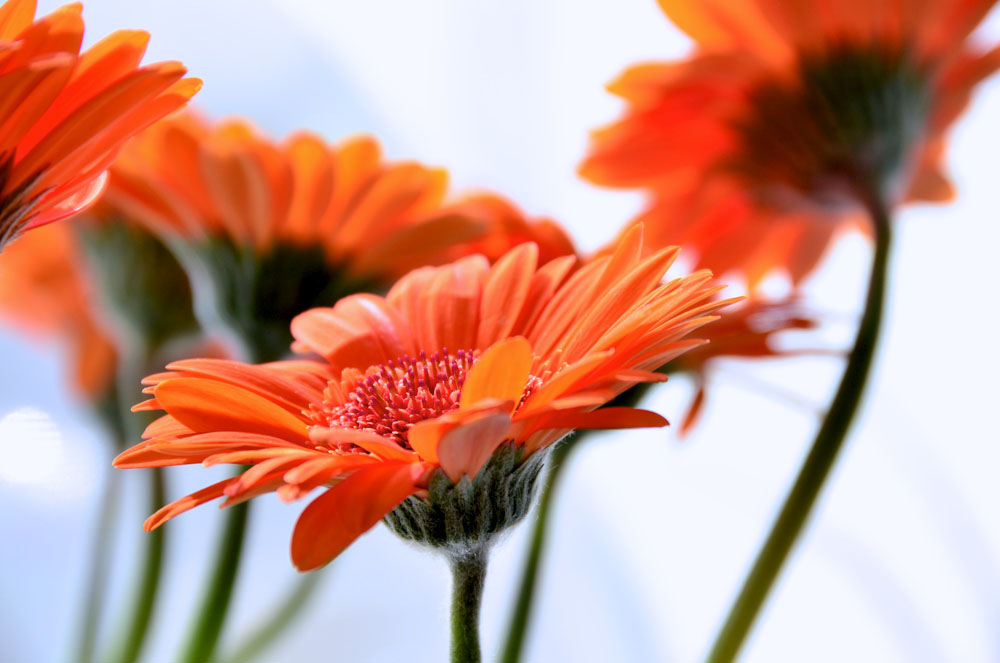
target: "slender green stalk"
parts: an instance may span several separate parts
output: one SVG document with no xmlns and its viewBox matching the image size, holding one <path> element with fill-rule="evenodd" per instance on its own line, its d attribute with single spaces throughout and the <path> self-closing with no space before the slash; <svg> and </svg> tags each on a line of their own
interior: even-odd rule
<svg viewBox="0 0 1000 663">
<path fill-rule="evenodd" d="M 244 502 L 228 509 L 226 516 L 221 539 L 205 593 L 180 658 L 185 663 L 206 663 L 213 660 L 215 648 L 221 633 L 232 595 L 240 562 L 249 511 L 249 502 Z"/>
<path fill-rule="evenodd" d="M 309 603 L 328 571 L 326 568 L 300 576 L 279 606 L 270 617 L 263 621 L 243 643 L 233 649 L 233 653 L 221 658 L 234 663 L 247 663 L 256 659 L 275 643 L 278 637 L 299 615 Z"/>
<path fill-rule="evenodd" d="M 138 577 L 132 600 L 118 623 L 123 624 L 123 636 L 111 654 L 99 659 L 124 663 L 132 663 L 139 658 L 151 623 L 160 586 L 166 537 L 165 531 L 161 528 L 141 538 L 142 551 Z M 121 432 L 124 440 L 137 440 L 147 418 L 131 413 L 132 400 L 137 400 L 141 376 L 149 362 L 149 353 L 145 345 L 133 338 L 121 346 L 125 349 L 120 362 L 117 379 L 117 389 Z M 158 509 L 166 502 L 165 476 L 161 469 L 157 468 L 145 473 L 148 479 L 147 506 L 150 513 Z"/>
<path fill-rule="evenodd" d="M 204 595 L 178 659 L 184 663 L 206 663 L 216 659 L 215 651 L 225 623 L 241 561 L 250 508 L 250 502 L 243 502 L 227 509 L 224 519 L 222 532 Z M 274 360 L 279 357 L 268 356 L 267 351 L 250 336 L 234 329 L 234 336 L 242 341 L 246 361 L 257 363 Z M 239 474 L 249 468 L 243 466 L 235 474 Z"/>
<path fill-rule="evenodd" d="M 545 484 L 539 500 L 538 509 L 512 615 L 505 642 L 500 659 L 504 663 L 517 663 L 523 653 L 524 643 L 533 605 L 534 596 L 537 586 L 540 563 L 545 546 L 549 515 L 556 487 L 570 452 L 584 436 L 580 435 L 576 437 L 565 439 L 554 447 L 547 460 L 548 467 Z"/>
<path fill-rule="evenodd" d="M 864 311 L 853 347 L 839 387 L 799 474 L 718 635 L 708 657 L 709 663 L 726 663 L 735 660 L 788 555 L 807 521 L 818 496 L 842 446 L 858 408 L 872 363 L 882 317 L 891 237 L 890 220 L 883 204 L 871 203 L 870 208 L 875 234 L 875 250 Z"/>
<path fill-rule="evenodd" d="M 79 631 L 78 640 L 73 659 L 79 663 L 91 663 L 94 659 L 97 636 L 103 605 L 103 591 L 106 587 L 110 562 L 113 525 L 118 517 L 122 482 L 121 472 L 113 469 L 106 478 L 103 491 L 98 506 L 98 521 L 95 530 L 84 598 L 80 615 L 82 620 Z"/>
<path fill-rule="evenodd" d="M 117 655 L 111 660 L 129 663 L 138 660 L 151 622 L 160 583 L 165 542 L 164 528 L 158 528 L 142 538 L 145 548 L 139 581 L 129 614 L 130 622 L 126 628 L 124 641 Z M 148 472 L 149 483 L 148 504 L 149 513 L 159 509 L 166 501 L 166 491 L 164 474 L 161 468 L 154 468 Z"/>
<path fill-rule="evenodd" d="M 479 635 L 479 616 L 487 566 L 487 553 L 485 549 L 476 549 L 450 558 L 453 582 L 451 613 L 451 663 L 480 663 L 482 659 Z"/>
</svg>

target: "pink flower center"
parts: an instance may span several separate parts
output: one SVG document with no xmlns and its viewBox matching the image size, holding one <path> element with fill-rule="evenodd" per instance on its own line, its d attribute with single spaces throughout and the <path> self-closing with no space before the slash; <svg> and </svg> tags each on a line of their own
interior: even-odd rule
<svg viewBox="0 0 1000 663">
<path fill-rule="evenodd" d="M 370 431 L 393 440 L 403 448 L 410 448 L 406 435 L 411 425 L 421 421 L 438 417 L 459 407 L 461 389 L 467 374 L 476 358 L 472 350 L 459 350 L 454 356 L 445 349 L 428 357 L 422 350 L 417 358 L 405 355 L 384 365 L 371 368 L 350 394 L 345 404 L 329 408 L 326 412 L 327 426 Z"/>
</svg>

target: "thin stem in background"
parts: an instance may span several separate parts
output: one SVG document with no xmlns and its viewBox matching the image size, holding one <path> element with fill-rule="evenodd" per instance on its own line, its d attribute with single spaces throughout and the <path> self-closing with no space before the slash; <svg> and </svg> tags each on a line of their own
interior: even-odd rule
<svg viewBox="0 0 1000 663">
<path fill-rule="evenodd" d="M 298 578 L 287 595 L 270 617 L 261 622 L 244 642 L 233 649 L 233 653 L 221 659 L 235 663 L 247 663 L 256 659 L 271 647 L 285 630 L 299 615 L 309 603 L 329 571 L 329 567 L 305 574 Z"/>
<path fill-rule="evenodd" d="M 205 663 L 214 659 L 216 648 L 226 621 L 242 557 L 242 553 L 250 510 L 250 502 L 243 502 L 227 509 L 224 519 L 222 531 L 202 601 L 179 657 L 183 663 Z M 266 351 L 255 344 L 252 338 L 234 329 L 234 336 L 241 340 L 248 363 L 258 363 L 274 360 L 278 358 L 265 356 Z M 243 467 L 237 470 L 237 475 L 249 468 Z"/>
<path fill-rule="evenodd" d="M 212 660 L 223 627 L 235 584 L 240 562 L 249 511 L 249 502 L 244 502 L 227 509 L 222 534 L 204 597 L 179 660 L 185 663 L 205 663 Z"/>
<path fill-rule="evenodd" d="M 582 435 L 566 439 L 554 447 L 547 460 L 548 468 L 545 482 L 539 501 L 536 517 L 507 635 L 500 658 L 503 663 L 517 663 L 522 655 L 529 621 L 534 603 L 534 597 L 537 588 L 540 563 L 545 546 L 549 515 L 552 507 L 554 492 L 571 449 L 582 439 Z"/>
<path fill-rule="evenodd" d="M 154 614 L 162 573 L 166 536 L 165 529 L 161 528 L 139 538 L 142 546 L 141 560 L 133 598 L 117 623 L 123 624 L 121 640 L 110 655 L 103 656 L 100 660 L 121 663 L 132 663 L 139 658 Z M 119 422 L 123 439 L 127 441 L 139 440 L 144 425 L 148 423 L 149 417 L 131 413 L 131 404 L 140 400 L 140 380 L 149 362 L 149 351 L 143 344 L 132 339 L 122 345 L 127 349 L 120 360 L 117 378 L 118 410 Z M 166 501 L 165 475 L 159 467 L 146 472 L 147 481 L 147 508 L 150 513 L 160 508 Z"/>
<path fill-rule="evenodd" d="M 128 614 L 130 620 L 125 632 L 124 641 L 117 655 L 110 660 L 128 663 L 138 660 L 152 620 L 161 577 L 165 537 L 163 528 L 159 528 L 142 537 L 145 548 L 139 581 L 131 609 Z M 148 509 L 150 513 L 160 508 L 166 501 L 166 491 L 164 474 L 161 468 L 155 468 L 148 471 L 149 489 Z"/>
<path fill-rule="evenodd" d="M 800 535 L 842 446 L 858 408 L 872 363 L 881 324 L 886 286 L 891 235 L 890 220 L 883 204 L 871 203 L 870 208 L 875 238 L 875 249 L 864 311 L 853 347 L 839 387 L 797 478 L 714 643 L 708 657 L 709 663 L 727 663 L 735 660 L 793 546 Z"/>
<path fill-rule="evenodd" d="M 118 518 L 122 481 L 121 473 L 113 469 L 105 479 L 104 486 L 98 505 L 98 520 L 92 543 L 90 562 L 87 575 L 87 581 L 81 612 L 81 622 L 75 654 L 72 660 L 82 663 L 91 663 L 94 659 L 98 631 L 103 605 L 103 594 L 106 587 L 110 562 L 113 527 Z"/>
</svg>

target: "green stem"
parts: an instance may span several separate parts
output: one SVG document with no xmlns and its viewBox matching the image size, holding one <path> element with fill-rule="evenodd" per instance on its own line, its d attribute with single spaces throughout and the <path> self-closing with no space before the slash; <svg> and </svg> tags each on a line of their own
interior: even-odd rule
<svg viewBox="0 0 1000 663">
<path fill-rule="evenodd" d="M 871 203 L 870 208 L 875 237 L 875 249 L 864 312 L 857 333 L 840 385 L 798 476 L 719 633 L 708 657 L 709 663 L 721 663 L 734 661 L 788 555 L 800 534 L 842 446 L 858 408 L 872 362 L 883 312 L 891 234 L 888 214 L 883 204 Z"/>
<path fill-rule="evenodd" d="M 234 649 L 232 655 L 223 657 L 224 660 L 240 663 L 247 663 L 257 658 L 269 648 L 283 631 L 293 622 L 308 604 L 327 572 L 326 568 L 303 575 L 296 580 L 292 589 L 273 614 L 261 624 L 245 642 Z"/>
<path fill-rule="evenodd" d="M 215 660 L 215 652 L 231 601 L 240 565 L 249 515 L 250 502 L 243 502 L 228 509 L 224 520 L 220 543 L 217 548 L 205 593 L 179 659 L 184 663 L 204 663 Z M 250 335 L 236 332 L 236 337 L 242 341 L 246 355 L 245 359 L 250 363 L 260 363 L 278 359 L 267 355 L 266 349 L 257 344 Z M 249 468 L 243 467 L 237 470 L 236 476 Z"/>
<path fill-rule="evenodd" d="M 215 649 L 223 627 L 232 596 L 240 561 L 249 510 L 249 502 L 244 502 L 228 509 L 220 543 L 213 565 L 207 589 L 180 659 L 185 663 L 206 663 L 213 660 Z"/>
<path fill-rule="evenodd" d="M 453 581 L 451 613 L 451 663 L 480 663 L 482 659 L 479 638 L 479 616 L 487 566 L 487 553 L 485 549 L 476 549 L 466 553 L 456 555 L 450 559 Z"/>
<path fill-rule="evenodd" d="M 584 437 L 580 435 L 574 438 L 565 439 L 554 447 L 547 461 L 548 467 L 545 484 L 539 501 L 538 510 L 511 620 L 503 650 L 500 659 L 504 663 L 517 663 L 522 655 L 527 628 L 530 619 L 537 582 L 540 563 L 545 544 L 549 516 L 555 490 L 567 457 L 572 449 Z"/>
<path fill-rule="evenodd" d="M 128 663 L 138 660 L 151 622 L 160 583 L 165 540 L 163 527 L 143 536 L 145 548 L 138 586 L 130 613 L 131 620 L 125 631 L 125 638 L 119 653 L 113 660 Z M 154 468 L 148 472 L 149 482 L 148 509 L 151 514 L 166 502 L 166 493 L 164 473 L 161 468 Z"/>
<path fill-rule="evenodd" d="M 79 638 L 73 659 L 79 663 L 91 663 L 94 657 L 99 623 L 103 605 L 103 593 L 107 582 L 111 551 L 113 525 L 118 516 L 121 490 L 121 473 L 113 469 L 106 478 L 98 507 L 98 521 L 94 534 L 83 604 L 80 615 L 82 619 L 79 631 Z"/>
<path fill-rule="evenodd" d="M 160 586 L 166 537 L 166 532 L 162 528 L 140 538 L 142 549 L 138 580 L 135 584 L 133 599 L 118 623 L 124 624 L 122 640 L 112 654 L 101 659 L 124 663 L 132 663 L 139 658 L 151 623 Z M 142 374 L 149 362 L 149 353 L 144 344 L 133 338 L 121 344 L 123 350 L 117 377 L 118 416 L 122 440 L 136 440 L 148 418 L 131 413 L 131 404 L 139 399 L 139 387 Z M 147 508 L 150 513 L 160 508 L 166 501 L 165 477 L 162 469 L 156 468 L 145 474 L 148 479 Z"/>
</svg>

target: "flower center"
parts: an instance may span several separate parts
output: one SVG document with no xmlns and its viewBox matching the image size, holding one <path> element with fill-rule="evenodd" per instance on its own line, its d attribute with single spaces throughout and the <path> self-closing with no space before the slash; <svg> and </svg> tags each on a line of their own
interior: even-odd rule
<svg viewBox="0 0 1000 663">
<path fill-rule="evenodd" d="M 345 404 L 329 408 L 325 413 L 328 426 L 369 431 L 393 440 L 402 447 L 409 449 L 407 434 L 410 426 L 421 421 L 438 417 L 459 407 L 461 389 L 467 374 L 476 358 L 472 350 L 460 350 L 453 355 L 445 349 L 428 356 L 422 350 L 416 359 L 407 355 L 380 366 L 371 368 L 350 394 Z"/>
<path fill-rule="evenodd" d="M 731 165 L 744 178 L 772 195 L 776 184 L 779 202 L 783 190 L 805 194 L 811 201 L 839 203 L 846 187 L 854 200 L 859 186 L 890 201 L 901 195 L 911 156 L 924 131 L 929 102 L 927 75 L 900 50 L 858 47 L 846 44 L 815 56 L 803 56 L 799 63 L 796 83 L 764 82 L 750 94 L 751 112 L 735 123 L 744 147 L 742 156 Z"/>
</svg>

